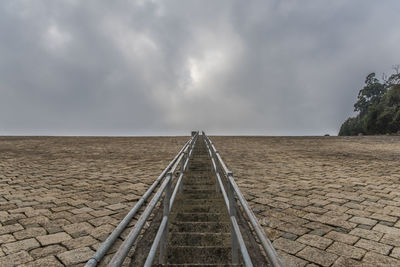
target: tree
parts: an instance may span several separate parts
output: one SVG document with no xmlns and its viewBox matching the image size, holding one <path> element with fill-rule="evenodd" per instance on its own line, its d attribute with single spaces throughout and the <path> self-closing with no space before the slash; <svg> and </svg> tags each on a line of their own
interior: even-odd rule
<svg viewBox="0 0 400 267">
<path fill-rule="evenodd" d="M 370 73 L 365 80 L 365 85 L 359 92 L 357 101 L 354 105 L 354 111 L 358 112 L 357 116 L 349 118 L 343 123 L 339 131 L 339 135 L 356 135 L 360 133 L 367 134 L 384 134 L 400 132 L 400 72 L 399 74 L 400 65 L 397 65 L 392 68 L 396 71 L 388 78 L 384 74 L 383 79 L 383 83 L 378 79 L 376 77 L 375 73 Z"/>
<path fill-rule="evenodd" d="M 365 84 L 366 84 L 359 92 L 358 96 L 358 100 L 354 105 L 354 111 L 359 111 L 361 115 L 362 114 L 365 114 L 370 106 L 377 105 L 380 101 L 381 97 L 383 96 L 386 91 L 384 84 L 381 84 L 377 78 L 375 77 L 375 73 L 371 73 L 366 77 Z"/>
</svg>

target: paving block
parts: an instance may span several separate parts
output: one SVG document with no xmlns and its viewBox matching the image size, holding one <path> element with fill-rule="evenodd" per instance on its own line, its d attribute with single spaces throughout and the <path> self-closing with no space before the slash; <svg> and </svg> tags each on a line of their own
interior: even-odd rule
<svg viewBox="0 0 400 267">
<path fill-rule="evenodd" d="M 42 245 L 45 246 L 47 245 L 60 243 L 63 241 L 65 241 L 71 239 L 71 236 L 64 232 L 60 232 L 60 233 L 53 234 L 41 236 L 38 236 L 37 238 Z"/>
</svg>

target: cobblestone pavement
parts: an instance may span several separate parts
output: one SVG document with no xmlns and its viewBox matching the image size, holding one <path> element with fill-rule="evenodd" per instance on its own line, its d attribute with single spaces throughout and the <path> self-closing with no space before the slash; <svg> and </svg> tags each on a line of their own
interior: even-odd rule
<svg viewBox="0 0 400 267">
<path fill-rule="evenodd" d="M 384 136 L 380 137 L 211 137 L 229 168 L 233 170 L 235 178 L 262 224 L 268 236 L 288 266 L 400 266 L 400 137 Z"/>
<path fill-rule="evenodd" d="M 0 137 L 0 266 L 80 266 L 89 259 L 104 240 L 177 153 L 189 137 L 132 138 L 70 137 Z"/>
<path fill-rule="evenodd" d="M 261 221 L 267 234 L 288 266 L 349 266 L 361 264 L 368 266 L 400 266 L 400 137 L 344 137 L 211 137 L 222 156 L 234 173 L 240 187 Z M 0 137 L 0 266 L 81 266 L 94 252 L 184 144 L 188 137 L 162 138 L 38 137 Z"/>
</svg>

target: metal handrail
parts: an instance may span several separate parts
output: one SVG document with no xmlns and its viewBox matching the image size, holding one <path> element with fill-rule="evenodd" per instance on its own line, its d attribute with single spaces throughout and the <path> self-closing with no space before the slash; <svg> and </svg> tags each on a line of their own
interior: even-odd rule
<svg viewBox="0 0 400 267">
<path fill-rule="evenodd" d="M 269 240 L 266 236 L 260 224 L 248 204 L 240 190 L 233 177 L 233 173 L 229 170 L 219 154 L 218 150 L 217 150 L 212 142 L 206 134 L 202 132 L 208 149 L 210 150 L 209 153 L 212 160 L 213 166 L 217 176 L 218 183 L 224 197 L 226 203 L 229 201 L 229 203 L 234 202 L 234 196 L 227 196 L 224 193 L 223 184 L 220 177 L 218 169 L 218 165 L 215 159 L 216 159 L 221 167 L 222 167 L 223 173 L 227 178 L 228 186 L 228 190 L 234 192 L 239 200 L 252 226 L 255 231 L 258 238 L 272 266 L 277 267 L 284 267 L 283 261 L 279 257 L 275 249 Z M 234 205 L 229 205 L 229 211 L 231 215 L 234 208 Z M 242 251 L 243 258 L 246 262 L 245 256 Z M 235 251 L 233 250 L 232 252 L 237 254 L 237 250 Z M 232 243 L 236 240 L 232 239 Z M 240 240 L 238 240 L 239 244 L 240 246 Z M 229 200 L 225 198 L 229 197 Z"/>
<path fill-rule="evenodd" d="M 195 136 L 188 140 L 182 148 L 174 158 L 162 172 L 159 176 L 141 198 L 129 212 L 114 230 L 103 243 L 101 246 L 91 258 L 85 265 L 85 267 L 94 267 L 100 262 L 107 252 L 115 242 L 120 235 L 126 228 L 136 214 L 140 209 L 147 199 L 153 192 L 158 185 L 165 177 L 167 173 L 171 168 L 185 152 L 188 147 L 192 147 Z"/>
<path fill-rule="evenodd" d="M 182 191 L 182 184 L 184 173 L 188 165 L 193 152 L 193 147 L 192 147 L 186 159 L 185 163 L 182 162 L 180 175 L 174 189 L 172 196 L 171 195 L 171 181 L 169 181 L 165 195 L 164 204 L 164 211 L 163 218 L 160 225 L 148 255 L 145 262 L 144 267 L 151 267 L 155 257 L 159 245 L 160 245 L 159 260 L 159 264 L 165 264 L 165 259 L 164 254 L 166 250 L 167 245 L 167 241 L 168 225 L 169 215 L 173 205 L 178 190 Z M 198 135 L 195 136 L 194 144 L 196 143 Z M 172 173 L 167 174 L 172 176 Z"/>
<path fill-rule="evenodd" d="M 170 191 L 172 176 L 179 164 L 184 162 L 183 160 L 185 155 L 190 155 L 193 150 L 194 145 L 197 139 L 198 133 L 192 137 L 189 143 L 185 148 L 180 154 L 177 159 L 173 164 L 163 182 L 134 226 L 134 227 L 123 242 L 107 266 L 121 266 L 129 252 L 134 243 L 142 230 L 144 225 L 151 213 L 154 208 L 159 201 L 163 192 L 166 190 L 166 196 L 170 195 Z M 169 207 L 169 199 L 166 199 L 166 203 L 167 201 Z M 183 176 L 183 172 L 181 171 L 180 176 Z M 187 156 L 187 161 L 188 163 L 189 156 Z M 187 166 L 187 162 L 185 165 L 183 166 Z"/>
<path fill-rule="evenodd" d="M 221 178 L 218 172 L 217 165 L 214 159 L 213 155 L 206 138 L 204 138 L 204 141 L 211 159 L 213 167 L 216 173 L 217 177 L 217 191 L 220 190 L 224 198 L 226 206 L 230 215 L 231 236 L 232 250 L 232 263 L 237 265 L 239 260 L 238 257 L 238 251 L 237 245 L 239 245 L 242 255 L 246 267 L 252 267 L 253 265 L 249 255 L 243 238 L 238 224 L 236 218 L 236 209 L 234 203 L 234 199 L 232 187 L 228 183 L 228 193 L 227 195 Z M 204 133 L 203 133 L 204 137 L 206 137 Z"/>
</svg>

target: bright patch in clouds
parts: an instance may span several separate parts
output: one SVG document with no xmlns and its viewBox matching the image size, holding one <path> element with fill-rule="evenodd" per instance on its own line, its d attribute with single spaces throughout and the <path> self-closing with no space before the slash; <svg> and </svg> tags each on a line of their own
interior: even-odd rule
<svg viewBox="0 0 400 267">
<path fill-rule="evenodd" d="M 201 82 L 205 80 L 210 74 L 217 73 L 225 69 L 225 64 L 229 59 L 225 54 L 220 51 L 206 51 L 203 56 L 204 57 L 198 58 L 189 58 L 189 64 L 190 74 L 195 87 L 201 86 Z"/>
<path fill-rule="evenodd" d="M 62 49 L 64 49 L 72 39 L 69 33 L 66 32 L 61 30 L 56 24 L 51 24 L 53 25 L 50 25 L 45 33 L 44 40 L 46 46 L 50 49 L 56 51 Z"/>
</svg>

